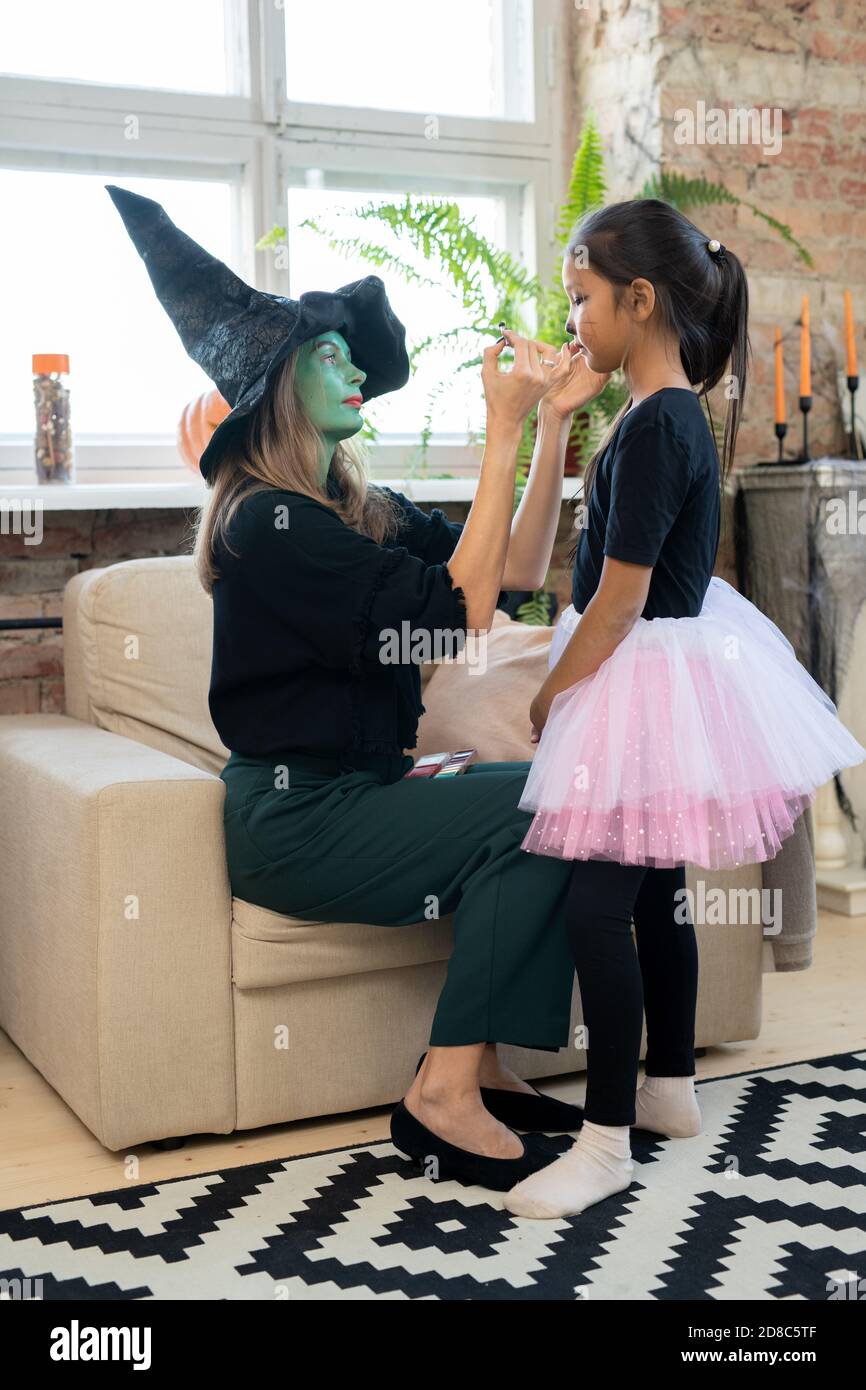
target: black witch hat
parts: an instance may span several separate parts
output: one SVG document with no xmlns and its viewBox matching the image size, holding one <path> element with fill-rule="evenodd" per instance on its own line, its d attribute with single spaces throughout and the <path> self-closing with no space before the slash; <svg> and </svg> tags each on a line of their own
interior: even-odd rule
<svg viewBox="0 0 866 1390">
<path fill-rule="evenodd" d="M 278 365 L 299 345 L 330 329 L 341 333 L 350 348 L 353 363 L 367 374 L 361 393 L 366 400 L 402 387 L 410 377 L 404 327 L 391 309 L 382 280 L 374 274 L 348 284 L 333 292 L 307 291 L 297 300 L 253 289 L 174 224 L 159 203 L 115 185 L 105 185 L 148 272 L 158 298 L 174 324 L 189 356 L 201 366 L 233 409 L 218 426 L 200 460 L 200 472 L 208 481 L 242 420 L 256 408 Z"/>
</svg>

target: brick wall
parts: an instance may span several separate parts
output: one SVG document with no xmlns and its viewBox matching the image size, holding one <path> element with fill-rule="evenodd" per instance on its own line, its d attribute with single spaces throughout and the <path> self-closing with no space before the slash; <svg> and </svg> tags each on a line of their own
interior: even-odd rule
<svg viewBox="0 0 866 1390">
<path fill-rule="evenodd" d="M 775 324 L 783 327 L 789 431 L 786 443 L 793 455 L 802 440 L 797 409 L 801 295 L 809 293 L 812 325 L 813 405 L 809 426 L 812 456 L 844 450 L 846 444 L 837 387 L 837 371 L 844 368 L 842 291 L 852 289 L 862 363 L 866 314 L 866 127 L 862 71 L 866 53 L 863 0 L 777 0 L 770 6 L 749 0 L 689 0 L 689 4 L 669 4 L 662 0 L 590 0 L 574 6 L 573 37 L 578 111 L 593 108 L 606 141 L 610 198 L 632 197 L 657 159 L 688 176 L 702 174 L 786 223 L 813 254 L 816 266 L 810 270 L 747 208 L 711 208 L 690 214 L 702 229 L 731 246 L 746 264 L 750 284 L 753 369 L 738 446 L 738 465 L 774 458 L 772 341 Z M 782 150 L 770 155 L 754 144 L 678 144 L 674 134 L 678 109 L 696 110 L 700 100 L 709 108 L 765 107 L 781 109 Z"/>
<path fill-rule="evenodd" d="M 78 571 L 110 565 L 126 559 L 183 553 L 191 549 L 190 527 L 193 514 L 177 510 L 130 511 L 110 510 L 93 512 L 47 510 L 43 515 L 43 538 L 39 545 L 27 545 L 22 537 L 10 533 L 0 536 L 0 618 L 52 617 L 61 615 L 63 588 Z M 0 714 L 64 712 L 62 634 L 58 629 L 0 631 Z"/>
</svg>

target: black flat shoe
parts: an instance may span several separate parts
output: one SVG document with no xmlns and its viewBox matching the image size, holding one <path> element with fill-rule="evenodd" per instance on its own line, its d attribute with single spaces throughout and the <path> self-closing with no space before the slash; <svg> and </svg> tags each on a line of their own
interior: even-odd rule
<svg viewBox="0 0 866 1390">
<path fill-rule="evenodd" d="M 584 1118 L 583 1108 L 540 1093 L 533 1085 L 534 1095 L 500 1089 L 481 1087 L 480 1092 L 485 1108 L 504 1124 L 516 1129 L 543 1131 L 571 1131 L 582 1126 Z M 419 1060 L 416 1070 L 416 1075 L 426 1056 L 426 1051 Z"/>
<path fill-rule="evenodd" d="M 499 1159 L 464 1150 L 439 1137 L 416 1119 L 401 1100 L 391 1114 L 390 1129 L 393 1145 L 423 1172 L 427 1172 L 434 1180 L 453 1180 L 498 1191 L 506 1191 L 527 1176 L 551 1163 L 559 1156 L 559 1152 L 545 1136 L 530 1134 L 519 1136 L 524 1146 L 523 1156 L 511 1159 Z"/>
</svg>

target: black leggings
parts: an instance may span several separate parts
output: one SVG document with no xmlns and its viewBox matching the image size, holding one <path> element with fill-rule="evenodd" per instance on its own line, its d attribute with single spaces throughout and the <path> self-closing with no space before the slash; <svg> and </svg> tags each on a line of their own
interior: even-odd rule
<svg viewBox="0 0 866 1390">
<path fill-rule="evenodd" d="M 685 895 L 673 896 L 685 887 L 685 868 L 657 869 L 600 860 L 575 861 L 566 899 L 566 918 L 570 945 L 576 969 L 586 1033 L 587 1083 L 584 1118 L 598 1124 L 617 1126 L 634 1124 L 636 1091 L 644 1009 L 647 1023 L 646 1076 L 694 1076 L 694 1032 L 698 969 L 697 942 Z M 634 917 L 637 952 L 630 934 Z"/>
</svg>

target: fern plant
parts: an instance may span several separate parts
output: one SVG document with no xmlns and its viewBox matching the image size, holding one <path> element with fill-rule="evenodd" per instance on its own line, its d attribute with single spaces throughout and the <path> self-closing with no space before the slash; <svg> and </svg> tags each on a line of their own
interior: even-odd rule
<svg viewBox="0 0 866 1390">
<path fill-rule="evenodd" d="M 480 340 L 498 336 L 497 324 L 504 319 L 512 330 L 558 345 L 565 337 L 566 304 L 560 282 L 542 282 L 480 233 L 473 218 L 464 218 L 454 201 L 408 195 L 402 200 L 366 203 L 359 207 L 335 212 L 327 225 L 312 217 L 300 224 L 322 237 L 333 251 L 411 284 L 445 288 L 454 298 L 456 322 L 450 329 L 426 336 L 408 348 L 412 370 L 432 357 L 441 367 L 427 398 L 418 454 L 409 475 L 426 466 L 438 402 L 456 376 L 481 367 Z M 588 212 L 606 202 L 607 186 L 601 137 L 591 113 L 585 120 L 565 195 L 555 221 L 555 243 L 563 249 L 572 230 Z M 661 169 L 648 179 L 637 196 L 659 198 L 682 211 L 722 204 L 747 207 L 790 245 L 805 264 L 812 266 L 812 257 L 787 226 L 719 184 Z M 574 419 L 569 445 L 581 462 L 588 460 L 628 394 L 621 374 L 616 372 L 600 394 Z M 525 488 L 534 445 L 537 412 L 533 411 L 525 422 L 518 452 L 513 509 L 517 509 Z M 542 586 L 517 611 L 517 618 L 525 622 L 550 624 L 550 594 Z M 276 226 L 257 242 L 257 250 L 275 246 L 287 239 L 286 227 Z M 341 232 L 340 223 L 349 220 L 370 226 L 370 236 Z M 423 271 L 408 255 L 409 250 L 437 275 Z M 364 435 L 374 440 L 377 427 L 367 420 Z M 387 246 L 380 237 L 386 231 L 394 244 Z"/>
<path fill-rule="evenodd" d="M 723 204 L 746 207 L 774 231 L 793 248 L 798 258 L 810 268 L 814 268 L 814 260 L 807 248 L 794 237 L 790 227 L 764 211 L 748 200 L 737 197 L 721 184 L 712 183 L 702 177 L 692 178 L 667 170 L 662 170 L 650 176 L 637 196 L 641 198 L 656 198 L 668 203 L 684 212 L 709 206 Z"/>
</svg>

